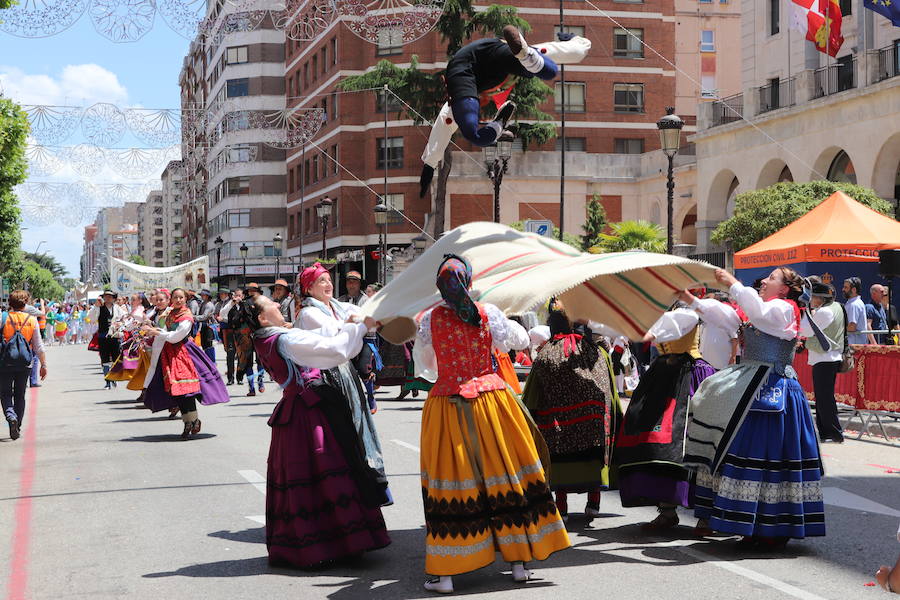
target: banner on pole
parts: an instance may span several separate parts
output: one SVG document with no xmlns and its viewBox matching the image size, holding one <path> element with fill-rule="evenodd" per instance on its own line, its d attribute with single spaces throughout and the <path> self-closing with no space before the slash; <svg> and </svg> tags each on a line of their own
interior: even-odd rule
<svg viewBox="0 0 900 600">
<path fill-rule="evenodd" d="M 111 257 L 110 272 L 110 288 L 120 294 L 128 294 L 162 288 L 174 289 L 179 287 L 198 290 L 209 286 L 211 280 L 208 255 L 192 261 L 171 267 L 152 267 L 135 264 Z"/>
</svg>

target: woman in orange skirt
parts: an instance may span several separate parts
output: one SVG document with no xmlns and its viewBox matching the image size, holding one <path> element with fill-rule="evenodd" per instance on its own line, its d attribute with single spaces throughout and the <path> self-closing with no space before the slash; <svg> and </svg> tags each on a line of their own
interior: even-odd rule
<svg viewBox="0 0 900 600">
<path fill-rule="evenodd" d="M 419 324 L 415 363 L 418 369 L 437 371 L 438 377 L 423 407 L 421 443 L 421 472 L 427 533 L 425 571 L 434 577 L 425 584 L 426 590 L 443 593 L 453 592 L 452 575 L 473 571 L 493 563 L 497 550 L 511 566 L 514 581 L 526 582 L 531 574 L 524 564 L 532 560 L 541 560 L 571 544 L 551 495 L 526 413 L 500 377 L 492 349 L 502 352 L 526 347 L 530 342 L 527 332 L 518 324 L 508 320 L 496 306 L 474 302 L 470 297 L 471 267 L 464 258 L 448 254 L 438 271 L 437 286 L 445 302 L 424 315 Z"/>
</svg>

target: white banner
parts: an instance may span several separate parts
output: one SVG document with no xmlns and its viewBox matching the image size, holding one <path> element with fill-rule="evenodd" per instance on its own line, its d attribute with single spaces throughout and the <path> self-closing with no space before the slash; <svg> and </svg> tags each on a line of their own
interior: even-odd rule
<svg viewBox="0 0 900 600">
<path fill-rule="evenodd" d="M 159 288 L 183 288 L 199 290 L 204 288 L 208 288 L 211 282 L 208 256 L 204 256 L 190 262 L 171 267 L 152 267 L 135 264 L 111 257 L 110 274 L 110 288 L 120 294 L 128 294 L 148 291 Z"/>
</svg>

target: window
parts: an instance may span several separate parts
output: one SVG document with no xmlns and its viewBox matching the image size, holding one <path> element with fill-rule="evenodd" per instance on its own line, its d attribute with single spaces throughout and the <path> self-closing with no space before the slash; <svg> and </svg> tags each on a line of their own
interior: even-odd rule
<svg viewBox="0 0 900 600">
<path fill-rule="evenodd" d="M 304 180 L 303 178 L 304 185 L 309 183 L 311 182 L 310 177 L 310 161 L 306 160 L 304 164 Z"/>
<path fill-rule="evenodd" d="M 154 254 L 154 258 L 161 259 L 163 258 L 163 251 L 159 250 L 161 251 L 155 251 Z"/>
<path fill-rule="evenodd" d="M 379 90 L 376 93 L 376 113 L 385 113 L 385 94 L 387 97 L 387 112 L 398 112 L 402 110 L 403 106 L 397 97 L 389 91 Z"/>
<path fill-rule="evenodd" d="M 405 201 L 403 193 L 392 193 L 384 195 L 385 204 L 389 209 L 387 216 L 387 224 L 399 224 L 404 222 L 405 220 L 402 215 L 405 208 Z"/>
<path fill-rule="evenodd" d="M 226 195 L 230 196 L 235 195 L 246 195 L 250 193 L 250 176 L 242 176 L 240 177 L 234 177 L 226 180 L 227 191 Z"/>
<path fill-rule="evenodd" d="M 701 98 L 718 98 L 718 90 L 716 89 L 715 74 L 701 74 L 701 90 L 700 92 Z"/>
<path fill-rule="evenodd" d="M 614 86 L 614 108 L 615 112 L 621 112 L 642 113 L 644 110 L 644 88 L 643 84 L 616 83 Z"/>
<path fill-rule="evenodd" d="M 319 177 L 319 156 L 315 155 L 312 159 L 312 181 L 314 182 L 318 181 Z"/>
<path fill-rule="evenodd" d="M 295 215 L 291 214 L 289 217 L 288 230 L 288 240 L 295 238 Z"/>
<path fill-rule="evenodd" d="M 337 45 L 337 38 L 333 37 L 331 40 L 331 46 L 332 64 L 336 66 L 338 62 Z"/>
<path fill-rule="evenodd" d="M 700 52 L 715 52 L 714 31 L 712 30 L 701 30 L 700 43 Z"/>
<path fill-rule="evenodd" d="M 162 237 L 163 235 L 163 229 L 155 229 L 153 235 L 156 237 Z"/>
<path fill-rule="evenodd" d="M 614 152 L 617 154 L 642 154 L 644 151 L 644 140 L 641 138 L 615 138 L 614 143 Z"/>
<path fill-rule="evenodd" d="M 321 50 L 321 56 L 322 74 L 326 74 L 328 69 L 327 54 L 327 46 L 323 46 Z"/>
<path fill-rule="evenodd" d="M 639 4 L 643 3 L 643 0 L 613 0 L 614 2 L 619 3 L 632 3 Z"/>
<path fill-rule="evenodd" d="M 701 3 L 712 3 L 712 0 L 698 0 L 700 4 Z"/>
<path fill-rule="evenodd" d="M 845 17 L 852 14 L 852 4 L 853 6 L 852 0 L 839 0 L 840 11 L 842 16 Z"/>
<path fill-rule="evenodd" d="M 248 46 L 238 46 L 234 47 L 226 48 L 225 58 L 225 62 L 227 65 L 247 63 L 248 61 Z"/>
<path fill-rule="evenodd" d="M 575 151 L 582 152 L 586 151 L 586 138 L 582 137 L 569 137 L 567 136 L 565 140 L 565 145 L 566 151 Z M 561 139 L 556 137 L 555 150 L 559 151 L 562 146 Z"/>
<path fill-rule="evenodd" d="M 376 56 L 384 56 L 402 54 L 403 50 L 402 30 L 391 28 L 378 29 Z"/>
<path fill-rule="evenodd" d="M 780 31 L 780 4 L 781 0 L 768 0 L 769 6 L 769 35 L 777 35 Z"/>
<path fill-rule="evenodd" d="M 230 210 L 227 212 L 228 218 L 228 228 L 243 228 L 250 227 L 250 209 L 239 209 L 235 210 Z"/>
<path fill-rule="evenodd" d="M 226 97 L 230 98 L 234 97 L 249 96 L 249 78 L 242 78 L 238 79 L 227 80 L 226 85 Z"/>
<path fill-rule="evenodd" d="M 332 92 L 331 96 L 332 116 L 332 120 L 336 120 L 338 116 L 338 99 L 337 92 Z"/>
<path fill-rule="evenodd" d="M 304 63 L 303 74 L 303 85 L 304 89 L 310 84 L 309 73 L 309 65 L 307 62 L 305 65 Z"/>
<path fill-rule="evenodd" d="M 226 163 L 246 162 L 250 162 L 252 159 L 251 155 L 252 149 L 250 145 L 238 145 L 231 147 L 227 150 L 226 159 Z"/>
<path fill-rule="evenodd" d="M 376 168 L 383 169 L 403 168 L 403 137 L 389 137 L 385 145 L 385 138 L 378 138 L 376 141 L 376 150 L 377 154 L 376 163 Z M 385 154 L 386 156 L 386 164 L 385 161 Z"/>
<path fill-rule="evenodd" d="M 566 25 L 562 27 L 564 32 L 574 34 L 575 36 L 584 37 L 585 31 L 585 27 L 583 26 Z M 554 27 L 554 39 L 558 39 L 557 35 L 560 31 L 559 24 Z"/>
<path fill-rule="evenodd" d="M 565 85 L 565 108 L 566 112 L 585 112 L 585 98 L 586 84 L 577 82 L 567 82 Z M 563 109 L 562 84 L 558 82 L 555 85 L 555 110 L 559 111 Z"/>
<path fill-rule="evenodd" d="M 637 29 L 631 28 L 627 29 L 619 28 L 614 28 L 614 46 L 613 53 L 614 57 L 627 58 L 644 58 L 643 41 L 643 29 Z"/>
<path fill-rule="evenodd" d="M 163 240 L 155 240 L 154 245 L 155 248 L 162 248 L 163 246 Z"/>
<path fill-rule="evenodd" d="M 313 80 L 316 80 L 318 76 L 318 57 L 319 56 L 315 55 L 312 58 L 312 64 L 311 68 Z"/>
<path fill-rule="evenodd" d="M 333 159 L 331 162 L 332 166 L 332 170 L 333 174 L 337 175 L 339 170 L 338 155 L 338 146 L 333 144 L 331 154 Z"/>
</svg>

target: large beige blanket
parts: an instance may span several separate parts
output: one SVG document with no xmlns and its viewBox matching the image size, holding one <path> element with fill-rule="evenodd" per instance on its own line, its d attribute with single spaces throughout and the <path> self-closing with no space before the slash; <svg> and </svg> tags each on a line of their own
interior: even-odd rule
<svg viewBox="0 0 900 600">
<path fill-rule="evenodd" d="M 556 240 L 518 231 L 500 224 L 475 222 L 463 225 L 446 233 L 403 272 L 364 305 L 363 312 L 383 323 L 382 335 L 394 344 L 414 338 L 416 322 L 424 311 L 438 304 L 441 300 L 435 284 L 437 270 L 445 254 L 452 253 L 466 257 L 473 266 L 473 298 L 496 305 L 510 315 L 524 312 L 542 303 L 552 296 L 559 296 L 571 318 L 593 320 L 604 324 L 633 339 L 639 339 L 671 304 L 679 290 L 714 282 L 714 267 L 709 264 L 675 256 L 637 251 L 605 254 L 582 253 Z"/>
</svg>

